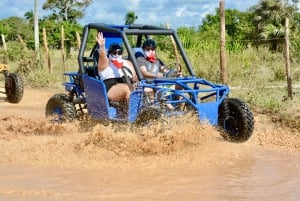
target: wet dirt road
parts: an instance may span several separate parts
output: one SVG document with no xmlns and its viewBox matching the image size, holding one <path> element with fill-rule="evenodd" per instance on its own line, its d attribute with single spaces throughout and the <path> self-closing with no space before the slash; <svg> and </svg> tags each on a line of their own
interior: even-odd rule
<svg viewBox="0 0 300 201">
<path fill-rule="evenodd" d="M 124 128 L 117 131 L 109 126 L 97 125 L 84 126 L 79 123 L 59 125 L 50 124 L 44 117 L 44 108 L 49 97 L 56 92 L 27 89 L 21 103 L 14 105 L 7 103 L 4 96 L 0 93 L 0 117 L 1 121 L 0 136 L 0 200 L 11 201 L 19 200 L 30 201 L 36 200 L 41 201 L 61 200 L 65 201 L 98 200 L 108 201 L 127 200 L 163 201 L 202 200 L 218 200 L 223 201 L 252 200 L 299 200 L 300 194 L 300 139 L 299 134 L 273 125 L 265 115 L 255 114 L 256 125 L 254 134 L 251 139 L 245 143 L 235 144 L 224 141 L 215 129 L 206 125 L 198 125 L 189 121 L 181 120 L 181 124 L 174 124 L 170 130 L 160 135 L 155 135 L 163 129 L 157 126 L 151 130 L 140 130 L 138 135 Z"/>
</svg>

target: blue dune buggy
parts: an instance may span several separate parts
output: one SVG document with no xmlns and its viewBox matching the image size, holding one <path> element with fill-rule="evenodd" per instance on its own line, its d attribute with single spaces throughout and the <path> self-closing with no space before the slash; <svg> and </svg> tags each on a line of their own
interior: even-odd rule
<svg viewBox="0 0 300 201">
<path fill-rule="evenodd" d="M 174 30 L 160 27 L 145 25 L 114 25 L 98 23 L 92 23 L 85 26 L 83 31 L 81 44 L 78 57 L 79 68 L 79 72 L 68 72 L 63 75 L 70 77 L 68 81 L 64 83 L 66 94 L 62 93 L 53 95 L 48 101 L 46 107 L 46 116 L 57 122 L 72 121 L 87 116 L 100 121 L 102 120 L 112 122 L 126 122 L 132 124 L 154 120 L 158 120 L 161 116 L 168 117 L 184 115 L 193 111 L 198 117 L 200 122 L 207 122 L 212 125 L 220 128 L 220 133 L 224 139 L 234 142 L 242 142 L 246 141 L 251 137 L 254 127 L 254 121 L 253 114 L 242 100 L 228 97 L 229 91 L 229 86 L 212 83 L 202 78 L 198 78 L 195 73 L 180 41 L 179 38 Z M 98 47 L 96 42 L 91 45 L 89 41 L 95 41 L 95 37 L 98 32 L 102 32 L 106 40 L 106 49 L 113 43 L 120 43 L 124 48 L 126 57 L 132 62 L 139 80 L 134 86 L 130 86 L 132 89 L 129 103 L 116 102 L 112 102 L 108 99 L 105 85 L 103 81 L 99 79 L 97 70 L 98 54 Z M 152 38 L 158 42 L 159 46 L 157 49 L 159 55 L 163 55 L 170 61 L 165 65 L 169 70 L 163 78 L 148 79 L 143 77 L 137 63 L 136 56 L 140 53 L 141 45 L 146 38 Z M 180 70 L 182 75 L 179 77 L 172 75 L 177 75 Z M 180 54 L 174 54 L 175 49 Z"/>
</svg>

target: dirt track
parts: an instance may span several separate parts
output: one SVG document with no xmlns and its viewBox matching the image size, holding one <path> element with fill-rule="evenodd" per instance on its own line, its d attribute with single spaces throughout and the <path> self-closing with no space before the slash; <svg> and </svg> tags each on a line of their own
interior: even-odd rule
<svg viewBox="0 0 300 201">
<path fill-rule="evenodd" d="M 255 114 L 255 131 L 252 138 L 248 142 L 240 144 L 234 144 L 223 141 L 215 129 L 207 125 L 200 125 L 189 120 L 183 119 L 178 123 L 174 124 L 172 129 L 161 134 L 157 135 L 163 129 L 158 126 L 150 130 L 140 130 L 139 135 L 130 131 L 125 127 L 116 132 L 111 126 L 96 125 L 84 126 L 79 123 L 56 125 L 49 123 L 44 115 L 45 106 L 48 99 L 57 92 L 33 89 L 26 89 L 23 100 L 18 104 L 11 104 L 6 101 L 4 95 L 0 93 L 0 117 L 1 121 L 0 136 L 0 178 L 0 200 L 193 200 L 201 198 L 209 200 L 223 200 L 211 193 L 215 187 L 216 183 L 212 183 L 220 174 L 217 169 L 234 164 L 241 168 L 253 159 L 253 152 L 261 153 L 263 157 L 267 151 L 273 157 L 284 154 L 282 158 L 300 156 L 300 138 L 299 133 L 293 133 L 283 128 L 279 128 L 271 122 L 267 116 Z"/>
</svg>

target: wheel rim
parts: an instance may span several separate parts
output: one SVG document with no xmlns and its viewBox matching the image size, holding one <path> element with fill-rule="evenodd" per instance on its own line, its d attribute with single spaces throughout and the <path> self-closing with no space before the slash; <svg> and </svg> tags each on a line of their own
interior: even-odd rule
<svg viewBox="0 0 300 201">
<path fill-rule="evenodd" d="M 58 107 L 54 107 L 56 108 L 53 108 L 53 111 L 51 117 L 52 115 L 51 121 L 54 122 L 62 122 L 63 118 L 63 113 L 62 108 Z"/>
</svg>

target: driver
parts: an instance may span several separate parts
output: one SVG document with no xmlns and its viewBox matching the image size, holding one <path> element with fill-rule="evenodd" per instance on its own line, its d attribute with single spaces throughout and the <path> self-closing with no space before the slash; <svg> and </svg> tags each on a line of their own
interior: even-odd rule
<svg viewBox="0 0 300 201">
<path fill-rule="evenodd" d="M 156 46 L 156 42 L 152 39 L 147 39 L 143 42 L 142 46 L 143 54 L 136 54 L 138 66 L 139 66 L 142 74 L 145 78 L 161 78 L 168 73 L 170 69 L 164 66 L 164 65 L 156 56 L 156 50 L 155 52 Z M 167 108 L 170 110 L 174 110 L 174 108 L 171 104 L 167 104 Z M 179 86 L 175 85 L 175 89 L 183 89 Z M 181 72 L 177 72 L 177 76 L 181 76 Z M 147 92 L 152 92 L 154 91 L 148 89 L 149 91 Z M 175 97 L 178 98 L 180 97 Z"/>
<path fill-rule="evenodd" d="M 138 66 L 140 67 L 142 75 L 146 78 L 159 78 L 163 77 L 163 74 L 168 72 L 168 70 L 158 58 L 157 60 L 156 54 L 156 50 L 155 52 L 156 46 L 156 42 L 152 39 L 146 39 L 143 43 L 142 47 L 143 51 L 143 55 L 142 56 L 138 56 L 137 59 Z"/>
</svg>

